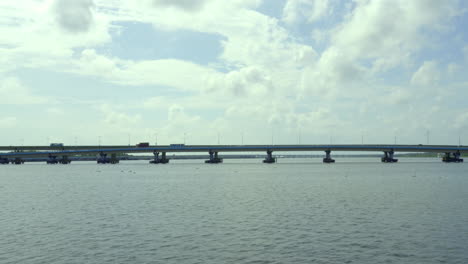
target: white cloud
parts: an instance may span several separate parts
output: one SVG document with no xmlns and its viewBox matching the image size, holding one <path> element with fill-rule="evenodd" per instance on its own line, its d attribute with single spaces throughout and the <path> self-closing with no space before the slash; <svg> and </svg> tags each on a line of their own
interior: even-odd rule
<svg viewBox="0 0 468 264">
<path fill-rule="evenodd" d="M 143 107 L 149 109 L 166 109 L 169 107 L 170 101 L 174 100 L 174 98 L 169 98 L 165 96 L 154 96 L 156 97 L 151 97 L 146 99 L 143 103 Z"/>
<path fill-rule="evenodd" d="M 411 102 L 411 98 L 412 94 L 407 90 L 399 88 L 395 89 L 392 89 L 391 93 L 383 99 L 383 103 L 393 104 L 394 105 L 398 105 L 407 104 Z"/>
<path fill-rule="evenodd" d="M 93 22 L 93 14 L 92 9 L 94 5 L 93 0 L 56 0 L 54 4 L 54 8 L 56 19 L 60 26 L 64 29 L 70 32 L 75 33 L 85 32 L 89 30 Z"/>
<path fill-rule="evenodd" d="M 272 92 L 274 88 L 271 79 L 265 71 L 256 67 L 250 66 L 252 67 L 246 67 L 239 70 L 232 71 L 223 75 L 219 75 L 207 80 L 206 92 L 210 93 L 219 91 L 227 93 L 228 95 L 241 96 L 253 96 L 255 97 L 267 95 Z"/>
<path fill-rule="evenodd" d="M 64 110 L 56 107 L 50 107 L 45 110 L 45 112 L 49 115 L 59 116 L 63 116 L 67 113 Z"/>
<path fill-rule="evenodd" d="M 175 30 L 182 29 L 219 34 L 227 38 L 223 42 L 224 50 L 221 57 L 229 66 L 240 67 L 254 65 L 273 67 L 302 67 L 312 62 L 317 56 L 316 52 L 312 47 L 296 43 L 288 32 L 278 24 L 278 20 L 259 13 L 252 10 L 252 8 L 258 6 L 261 1 L 255 0 L 242 0 L 230 1 L 212 0 L 206 2 L 204 8 L 198 12 L 185 12 L 177 10 L 166 10 L 162 11 L 156 8 L 150 8 L 142 3 L 131 2 L 126 4 L 127 10 L 133 10 L 133 18 L 141 22 L 152 23 L 157 29 Z"/>
<path fill-rule="evenodd" d="M 302 73 L 300 86 L 303 93 L 315 96 L 335 96 L 339 93 L 344 94 L 356 94 L 356 84 L 364 80 L 366 74 L 365 69 L 354 61 L 344 52 L 335 48 L 328 48 L 322 55 L 317 64 L 307 68 Z M 343 87 L 347 87 L 344 90 Z"/>
<path fill-rule="evenodd" d="M 408 55 L 423 48 L 426 41 L 430 34 L 425 35 L 425 30 L 437 30 L 441 29 L 446 21 L 457 14 L 455 7 L 456 0 L 442 1 L 436 1 L 416 0 L 412 1 L 400 0 L 381 0 L 377 1 L 360 1 L 356 2 L 357 5 L 348 20 L 335 30 L 337 31 L 333 33 L 333 42 L 335 46 L 346 51 L 351 57 L 361 60 L 370 59 L 377 59 L 380 68 L 384 70 L 399 65 L 407 59 Z"/>
<path fill-rule="evenodd" d="M 51 100 L 43 96 L 35 95 L 29 90 L 29 88 L 22 84 L 20 80 L 14 77 L 5 77 L 0 80 L 0 103 L 7 105 L 16 105 L 39 104 L 45 104 L 51 102 Z"/>
<path fill-rule="evenodd" d="M 234 23 L 243 17 L 251 22 L 243 24 L 239 24 L 234 28 L 228 28 L 220 30 L 226 35 L 227 39 L 224 43 L 224 51 L 220 58 L 236 65 L 257 65 L 269 68 L 301 68 L 311 64 L 316 60 L 317 54 L 312 47 L 294 42 L 288 32 L 283 28 L 279 26 L 277 20 L 249 11 L 244 11 L 244 14 L 240 13 L 236 20 L 231 22 Z"/>
<path fill-rule="evenodd" d="M 463 48 L 462 52 L 463 50 L 463 53 L 464 57 L 467 62 L 468 60 L 468 45 L 465 45 Z"/>
<path fill-rule="evenodd" d="M 157 7 L 162 7 L 166 6 L 172 7 L 179 8 L 186 11 L 197 11 L 201 9 L 209 0 L 152 0 L 153 4 Z"/>
<path fill-rule="evenodd" d="M 121 111 L 107 104 L 103 104 L 105 105 L 101 105 L 100 109 L 101 111 L 104 115 L 104 122 L 108 124 L 109 125 L 120 128 L 123 130 L 130 130 L 137 124 L 142 120 L 141 116 L 137 114 L 135 115 L 130 115 Z"/>
<path fill-rule="evenodd" d="M 288 0 L 285 5 L 283 11 L 283 15 L 282 20 L 287 23 L 292 24 L 298 23 L 302 20 L 306 20 L 308 22 L 313 22 L 321 18 L 326 15 L 330 12 L 329 8 L 330 8 L 329 0 Z"/>
<path fill-rule="evenodd" d="M 0 128 L 12 128 L 16 126 L 17 124 L 17 118 L 15 117 L 0 117 Z"/>
<path fill-rule="evenodd" d="M 467 129 L 468 127 L 468 110 L 466 110 L 463 112 L 458 114 L 456 118 L 455 117 L 454 127 L 458 129 Z"/>
<path fill-rule="evenodd" d="M 220 75 L 217 71 L 190 62 L 173 59 L 150 60 L 144 61 L 133 61 L 107 57 L 98 53 L 94 50 L 88 49 L 82 52 L 79 61 L 75 61 L 75 68 L 71 69 L 70 71 L 86 75 L 98 77 L 108 82 L 126 85 L 160 85 L 169 86 L 180 90 L 199 91 L 204 88 L 204 80 L 213 76 Z"/>
<path fill-rule="evenodd" d="M 50 103 L 54 95 L 79 89 L 81 85 L 100 81 L 108 88 L 115 85 L 112 96 L 99 99 L 98 114 L 91 121 L 70 123 L 61 130 L 74 129 L 87 133 L 95 141 L 95 133 L 117 140 L 123 136 L 112 135 L 115 131 L 143 139 L 158 129 L 162 142 L 181 142 L 182 130 L 187 132 L 190 143 L 216 143 L 217 132 L 222 133 L 222 143 L 239 142 L 241 129 L 246 133 L 246 143 L 269 143 L 272 127 L 276 138 L 283 138 L 285 143 L 300 129 L 309 136 L 309 141 L 328 141 L 328 134 L 350 131 L 348 138 L 356 131 L 359 141 L 362 127 L 383 138 L 382 126 L 399 128 L 407 134 L 417 133 L 423 123 L 433 127 L 442 122 L 452 106 L 450 102 L 464 94 L 466 78 L 463 73 L 465 62 L 456 59 L 446 68 L 443 63 L 445 57 L 437 53 L 439 48 L 450 54 L 450 47 L 435 47 L 438 43 L 430 40 L 441 36 L 440 32 L 452 36 L 450 18 L 457 14 L 457 1 L 419 0 L 356 0 L 344 8 L 343 21 L 336 17 L 336 1 L 288 0 L 280 20 L 255 11 L 258 6 L 270 2 L 257 0 L 211 0 L 189 1 L 146 0 L 140 1 L 106 0 L 28 0 L 20 1 L 4 0 L 0 6 L 0 72 L 6 76 L 0 82 L 0 91 L 3 95 L 0 104 L 19 109 L 26 104 Z M 115 50 L 120 48 L 121 38 L 111 38 L 109 32 L 133 22 L 137 30 L 141 23 L 151 23 L 157 31 L 177 38 L 178 34 L 204 32 L 221 36 L 222 52 L 214 63 L 207 66 L 180 59 L 136 60 L 119 58 Z M 424 86 L 435 91 L 435 84 L 448 78 L 439 69 L 445 69 L 454 76 L 433 108 L 422 100 L 411 100 L 418 88 L 408 85 L 408 75 L 414 86 Z M 54 102 L 54 107 L 44 107 L 42 113 L 82 113 L 82 105 Z M 17 73 L 49 85 L 48 91 L 39 91 L 36 86 L 25 87 Z M 135 45 L 141 34 L 135 29 L 135 39 L 124 39 L 126 45 Z M 63 87 L 63 82 L 71 73 L 75 81 Z M 309 32 L 293 23 L 311 23 L 304 28 L 314 28 Z M 311 35 L 320 46 L 312 46 L 307 42 Z M 459 115 L 458 126 L 466 122 L 464 115 Z M 90 101 L 79 95 L 74 102 Z M 96 131 L 88 131 L 93 122 L 97 123 Z M 11 123 L 13 119 L 3 119 L 3 123 Z M 408 119 L 417 120 L 408 126 Z M 468 47 L 462 50 L 468 57 Z"/>
<path fill-rule="evenodd" d="M 434 61 L 425 61 L 421 67 L 414 73 L 412 77 L 411 82 L 413 85 L 426 86 L 432 86 L 438 83 L 441 77 L 440 71 L 436 62 Z"/>
<path fill-rule="evenodd" d="M 100 13 L 94 13 L 91 0 L 50 0 L 44 1 L 27 0 L 23 1 L 12 1 L 4 5 L 0 5 L 0 17 L 8 17 L 6 23 L 0 23 L 0 65 L 0 72 L 10 72 L 21 68 L 48 69 L 59 71 L 66 70 L 72 64 L 74 49 L 92 46 L 101 45 L 110 41 L 109 27 L 110 23 L 108 15 Z"/>
</svg>

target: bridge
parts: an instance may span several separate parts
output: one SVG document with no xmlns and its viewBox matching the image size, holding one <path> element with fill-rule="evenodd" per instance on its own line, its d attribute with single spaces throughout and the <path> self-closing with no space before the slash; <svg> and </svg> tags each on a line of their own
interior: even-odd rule
<svg viewBox="0 0 468 264">
<path fill-rule="evenodd" d="M 95 154 L 97 163 L 104 164 L 109 163 L 114 164 L 119 162 L 117 153 L 153 153 L 154 159 L 149 162 L 153 164 L 163 164 L 170 163 L 166 153 L 196 152 L 209 154 L 209 159 L 204 162 L 209 163 L 222 163 L 223 159 L 219 155 L 220 152 L 262 152 L 267 153 L 263 163 L 274 163 L 278 160 L 273 156 L 273 152 L 289 152 L 320 151 L 324 153 L 323 163 L 334 163 L 335 161 L 330 154 L 334 151 L 347 152 L 378 152 L 383 153 L 381 161 L 387 163 L 394 163 L 398 161 L 394 156 L 395 152 L 408 153 L 444 153 L 442 161 L 447 162 L 464 162 L 460 155 L 468 153 L 468 146 L 446 145 L 370 145 L 366 144 L 352 145 L 339 145 L 335 144 L 323 145 L 198 145 L 172 144 L 171 145 L 137 146 L 114 145 L 102 146 L 98 145 L 78 146 L 50 145 L 52 146 L 0 146 L 0 164 L 23 164 L 27 158 L 47 157 L 47 164 L 68 164 L 71 162 L 70 157 L 74 156 Z"/>
</svg>

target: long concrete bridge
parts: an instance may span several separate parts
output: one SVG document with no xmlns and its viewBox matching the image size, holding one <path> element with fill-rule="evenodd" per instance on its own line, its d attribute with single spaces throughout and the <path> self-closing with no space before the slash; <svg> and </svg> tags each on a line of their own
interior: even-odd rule
<svg viewBox="0 0 468 264">
<path fill-rule="evenodd" d="M 86 146 L 66 146 L 62 145 L 40 146 L 0 146 L 0 164 L 23 164 L 26 158 L 48 157 L 47 164 L 69 164 L 71 161 L 69 157 L 96 154 L 97 163 L 119 163 L 117 154 L 124 153 L 153 153 L 154 159 L 149 163 L 158 164 L 163 164 L 168 163 L 167 153 L 194 152 L 205 153 L 209 153 L 209 159 L 204 162 L 209 163 L 222 163 L 223 159 L 218 154 L 221 152 L 262 152 L 267 153 L 263 163 L 275 163 L 277 159 L 273 156 L 273 152 L 288 152 L 321 151 L 326 153 L 323 159 L 323 163 L 331 163 L 335 162 L 331 155 L 332 151 L 349 152 L 379 152 L 383 153 L 382 162 L 393 163 L 399 161 L 393 157 L 395 152 L 410 153 L 444 153 L 442 161 L 447 162 L 463 162 L 460 155 L 468 153 L 468 146 L 444 145 L 370 145 L 366 144 L 352 145 L 339 145 L 335 144 L 323 145 L 198 145 L 172 144 L 171 145 L 139 146 L 110 145 L 108 146 L 90 145 Z"/>
</svg>

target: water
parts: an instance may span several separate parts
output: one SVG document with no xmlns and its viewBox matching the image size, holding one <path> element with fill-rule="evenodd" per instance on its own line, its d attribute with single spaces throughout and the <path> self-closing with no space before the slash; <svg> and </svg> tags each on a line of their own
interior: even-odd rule
<svg viewBox="0 0 468 264">
<path fill-rule="evenodd" d="M 12 165 L 0 166 L 0 263 L 234 263 L 468 263 L 468 164 L 444 164 L 436 159 L 403 159 L 397 164 L 382 164 L 376 159 L 341 159 L 335 164 L 322 164 L 317 160 L 282 160 L 277 164 L 261 164 L 259 160 L 231 161 L 217 165 L 202 164 L 202 161 L 179 161 L 166 165 L 150 165 L 145 162 L 124 162 L 118 165 L 97 165 L 93 163 L 75 163 L 67 166 L 38 164 Z"/>
</svg>

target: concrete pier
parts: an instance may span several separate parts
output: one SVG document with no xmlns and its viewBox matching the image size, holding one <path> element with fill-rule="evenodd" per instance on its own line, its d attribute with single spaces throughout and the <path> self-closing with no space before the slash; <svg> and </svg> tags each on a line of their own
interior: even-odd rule
<svg viewBox="0 0 468 264">
<path fill-rule="evenodd" d="M 100 164 L 115 164 L 119 163 L 119 161 L 116 153 L 112 153 L 110 158 L 109 158 L 107 153 L 100 152 L 97 158 L 97 163 Z"/>
<path fill-rule="evenodd" d="M 106 153 L 101 153 L 103 152 L 99 153 L 98 157 L 97 158 L 97 164 L 108 164 L 110 163 L 110 159 L 108 158 Z"/>
<path fill-rule="evenodd" d="M 15 159 L 11 161 L 11 164 L 19 165 L 24 164 L 24 160 L 20 158 L 15 158 Z"/>
<path fill-rule="evenodd" d="M 263 159 L 263 163 L 269 163 L 267 164 L 276 163 L 276 159 L 275 157 L 274 159 L 272 155 L 273 151 L 269 150 L 267 152 L 267 157 L 266 157 L 264 161 Z"/>
<path fill-rule="evenodd" d="M 116 153 L 112 153 L 111 155 L 110 162 L 112 164 L 118 164 L 119 162 L 119 158 L 118 160 L 117 155 Z"/>
<path fill-rule="evenodd" d="M 331 158 L 331 150 L 326 150 L 325 153 L 326 155 L 324 159 L 323 157 L 323 163 L 335 163 L 335 160 Z"/>
<path fill-rule="evenodd" d="M 446 152 L 443 158 L 442 159 L 443 162 L 448 163 L 460 163 L 464 161 L 461 157 L 461 155 L 459 151 L 458 151 L 454 153 Z"/>
<path fill-rule="evenodd" d="M 394 156 L 394 151 L 392 150 L 390 151 L 385 151 L 384 153 L 384 157 L 381 158 L 381 161 L 384 163 L 394 163 L 398 162 L 398 159 L 395 159 Z"/>
<path fill-rule="evenodd" d="M 50 155 L 49 154 L 48 159 L 46 162 L 48 164 L 58 164 L 59 160 L 58 162 L 57 157 L 58 156 Z"/>
<path fill-rule="evenodd" d="M 154 159 L 149 162 L 151 164 L 165 164 L 169 163 L 169 159 L 166 156 L 166 152 L 164 152 L 163 151 L 161 159 L 159 156 L 160 153 L 158 152 L 153 152 L 154 156 Z"/>
<path fill-rule="evenodd" d="M 209 152 L 210 158 L 210 159 L 205 161 L 205 163 L 214 164 L 222 163 L 223 161 L 223 159 L 218 157 L 218 152 L 209 151 L 211 152 Z"/>
<path fill-rule="evenodd" d="M 67 155 L 63 155 L 61 159 L 59 159 L 59 163 L 62 164 L 66 165 L 71 163 L 71 161 Z"/>
</svg>

